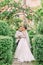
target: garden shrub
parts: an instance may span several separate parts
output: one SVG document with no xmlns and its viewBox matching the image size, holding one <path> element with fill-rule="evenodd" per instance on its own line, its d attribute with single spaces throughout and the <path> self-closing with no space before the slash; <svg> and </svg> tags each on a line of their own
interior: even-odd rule
<svg viewBox="0 0 43 65">
<path fill-rule="evenodd" d="M 31 40 L 33 37 L 36 33 L 35 34 L 34 30 L 32 30 L 28 31 L 28 33 Z"/>
<path fill-rule="evenodd" d="M 13 39 L 11 37 L 7 36 L 0 36 L 0 64 L 2 65 L 3 64 L 7 64 L 7 65 L 11 63 L 12 61 L 12 57 L 13 57 L 12 53 L 13 45 Z"/>
<path fill-rule="evenodd" d="M 43 35 L 35 35 L 32 41 L 33 49 L 33 53 L 37 61 L 43 61 Z"/>
<path fill-rule="evenodd" d="M 38 33 L 43 34 L 43 22 L 40 22 L 37 27 L 37 29 Z"/>
<path fill-rule="evenodd" d="M 14 29 L 13 31 L 11 28 L 11 35 L 13 39 L 13 54 L 15 52 L 17 45 L 15 41 L 16 40 L 15 37 L 16 30 Z"/>
<path fill-rule="evenodd" d="M 10 28 L 7 22 L 5 21 L 0 20 L 0 35 L 9 36 L 13 38 L 13 48 L 12 52 L 13 50 L 13 54 L 15 50 L 17 45 L 16 46 L 15 39 L 15 34 L 16 30 L 14 28 L 14 30 Z"/>
<path fill-rule="evenodd" d="M 36 33 L 32 30 L 30 30 L 29 32 L 28 30 L 29 39 L 30 37 L 31 49 L 33 53 L 33 51 L 32 40 L 32 39 Z"/>
<path fill-rule="evenodd" d="M 12 64 L 6 63 L 0 63 L 0 65 L 10 65 Z"/>
<path fill-rule="evenodd" d="M 9 25 L 5 22 L 7 21 L 4 21 L 0 20 L 0 35 L 6 35 L 4 36 L 9 35 L 10 35 L 11 32 L 10 31 Z"/>
</svg>

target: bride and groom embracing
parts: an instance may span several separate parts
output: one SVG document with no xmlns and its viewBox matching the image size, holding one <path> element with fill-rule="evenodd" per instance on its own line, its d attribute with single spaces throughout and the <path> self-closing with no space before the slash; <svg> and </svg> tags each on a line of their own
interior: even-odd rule
<svg viewBox="0 0 43 65">
<path fill-rule="evenodd" d="M 27 28 L 24 24 L 24 26 L 20 26 L 19 30 L 15 32 L 17 33 L 15 34 L 17 46 L 14 57 L 15 58 L 19 59 L 17 60 L 21 62 L 27 61 L 25 62 L 30 61 L 28 62 L 32 61 L 36 60 L 35 59 L 31 52 L 31 47 L 29 37 L 27 32 Z"/>
</svg>

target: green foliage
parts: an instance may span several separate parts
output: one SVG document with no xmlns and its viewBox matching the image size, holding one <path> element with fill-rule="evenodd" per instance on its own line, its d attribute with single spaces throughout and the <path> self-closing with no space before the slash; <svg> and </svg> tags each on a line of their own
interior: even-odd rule
<svg viewBox="0 0 43 65">
<path fill-rule="evenodd" d="M 32 39 L 33 37 L 36 33 L 36 31 L 32 30 L 28 31 L 28 32 L 30 39 L 30 40 L 32 44 Z"/>
<path fill-rule="evenodd" d="M 38 33 L 43 34 L 43 22 L 39 22 L 41 23 L 38 23 L 37 29 Z"/>
<path fill-rule="evenodd" d="M 43 8 L 38 9 L 36 12 L 38 16 L 39 14 L 39 17 L 43 17 Z"/>
<path fill-rule="evenodd" d="M 27 15 L 27 18 L 31 20 L 32 20 L 32 15 L 28 14 L 30 15 Z"/>
<path fill-rule="evenodd" d="M 5 36 L 0 36 L 0 65 L 2 63 L 3 64 L 4 63 L 8 65 L 8 64 L 12 62 L 12 58 L 13 54 L 12 56 L 13 43 L 13 39 L 11 37 Z"/>
<path fill-rule="evenodd" d="M 41 61 L 43 61 L 43 35 L 35 35 L 32 41 L 33 49 L 33 53 L 36 59 L 36 60 L 40 62 Z"/>
<path fill-rule="evenodd" d="M 10 25 L 15 28 L 14 29 L 18 29 L 19 26 L 22 21 L 19 17 L 16 17 L 16 16 L 9 19 L 7 23 Z M 13 25 L 13 26 L 12 25 Z"/>
<path fill-rule="evenodd" d="M 34 35 L 36 32 L 37 31 L 31 30 L 29 31 L 29 35 Z"/>
<path fill-rule="evenodd" d="M 4 21 L 0 20 L 0 35 L 10 35 L 10 29 L 8 24 Z"/>
<path fill-rule="evenodd" d="M 13 48 L 12 52 L 13 50 L 13 54 L 15 50 L 17 45 L 16 46 L 15 39 L 15 34 L 16 30 L 15 29 L 11 29 L 8 24 L 4 21 L 0 20 L 0 35 L 9 36 L 13 38 Z M 17 19 L 17 21 L 18 21 L 18 20 Z"/>
<path fill-rule="evenodd" d="M 6 19 L 7 20 L 11 18 L 11 16 L 12 18 L 14 13 L 15 15 L 16 9 L 12 9 L 12 11 L 5 11 L 2 13 L 0 13 L 0 18 L 1 20 Z"/>
<path fill-rule="evenodd" d="M 8 41 L 6 40 L 7 38 L 6 36 L 5 39 L 2 36 L 3 40 L 2 40 L 2 43 L 3 43 L 2 46 L 4 48 L 3 50 L 1 50 L 2 51 L 2 54 L 1 55 L 2 55 L 2 57 L 4 56 L 3 53 L 5 54 L 5 60 L 4 59 L 2 59 L 3 61 L 0 61 L 0 63 L 2 63 L 1 65 L 3 64 L 3 62 L 7 62 L 7 60 L 6 59 L 9 59 L 9 60 L 13 61 L 11 60 L 13 57 L 10 54 L 12 54 L 12 52 L 14 53 L 15 52 L 16 47 L 17 46 L 15 42 L 15 32 L 17 31 L 15 29 L 14 30 L 9 27 L 8 23 L 6 23 L 6 21 L 2 21 L 2 20 L 0 20 L 0 35 L 9 36 L 13 38 L 13 47 L 12 47 L 12 52 L 8 51 L 9 49 L 6 51 L 7 48 L 8 48 L 8 47 L 6 47 L 4 48 L 3 46 L 5 46 L 5 45 L 3 45 L 4 44 L 6 43 L 6 46 L 7 46 L 7 43 L 8 45 L 12 43 L 9 41 L 9 38 L 8 38 Z M 6 65 L 9 65 L 8 63 Z M 4 52 L 6 52 L 6 54 Z M 8 43 L 10 43 L 8 44 Z M 4 50 L 6 50 L 4 51 Z M 9 54 L 9 53 L 11 53 Z M 9 56 L 7 57 L 7 56 Z M 5 41 L 4 40 L 5 40 Z M 1 42 L 1 41 L 0 41 Z M 9 47 L 10 48 L 10 47 Z M 8 54 L 7 53 L 8 53 Z M 12 57 L 12 58 L 11 58 Z M 6 61 L 5 61 L 6 60 Z"/>
<path fill-rule="evenodd" d="M 13 21 L 14 23 L 14 18 L 16 17 L 20 18 L 18 16 L 20 15 L 17 13 L 25 11 L 23 12 L 27 15 L 25 15 L 27 19 L 31 19 L 30 20 L 34 19 L 35 23 L 37 21 L 38 23 L 39 17 L 37 16 L 36 15 L 34 12 L 35 11 L 30 11 L 30 8 L 28 7 L 24 9 L 21 5 L 20 7 L 21 3 L 16 3 L 15 1 L 11 1 L 9 0 L 8 4 L 5 5 L 8 5 L 8 9 L 11 8 L 11 10 L 10 11 L 6 10 L 5 11 L 0 13 L 0 19 L 3 20 L 7 20 L 8 22 L 12 24 Z M 29 13 L 32 12 L 34 13 L 33 15 Z M 15 24 L 18 25 L 18 23 Z M 7 1 L 8 0 L 6 0 L 6 1 Z M 12 19 L 12 20 L 11 21 L 11 19 Z M 10 22 L 9 21 L 10 19 Z M 16 19 L 16 21 L 17 21 L 17 20 Z"/>
<path fill-rule="evenodd" d="M 19 6 L 20 8 L 19 3 L 14 2 L 13 4 L 15 8 L 19 8 Z"/>
<path fill-rule="evenodd" d="M 43 8 L 43 0 L 41 0 L 41 4 Z"/>
<path fill-rule="evenodd" d="M 16 40 L 15 37 L 16 30 L 14 29 L 13 31 L 11 28 L 11 35 L 13 39 L 13 51 L 12 49 L 13 53 L 13 55 L 16 49 L 17 45 L 15 41 Z"/>
<path fill-rule="evenodd" d="M 2 7 L 8 4 L 9 4 L 10 0 L 5 0 L 1 2 L 0 3 L 0 7 Z"/>
<path fill-rule="evenodd" d="M 14 22 L 17 29 L 19 26 L 19 25 L 22 21 L 20 18 L 16 17 L 15 19 L 14 17 Z"/>
<path fill-rule="evenodd" d="M 14 16 L 13 15 L 17 13 L 19 11 L 20 11 L 19 7 L 20 9 L 19 3 L 14 2 L 14 1 L 9 0 L 5 0 L 1 2 L 0 3 L 0 8 L 1 8 L 7 5 L 8 7 L 6 11 L 5 9 L 5 11 L 0 13 L 0 18 L 1 20 L 6 18 L 7 19 L 11 19 L 9 18 Z M 11 10 L 9 12 L 8 9 L 11 8 Z M 3 11 L 5 8 L 2 10 Z M 3 6 L 3 4 L 4 4 L 4 5 Z"/>
<path fill-rule="evenodd" d="M 12 64 L 0 62 L 0 65 L 10 65 Z"/>
<path fill-rule="evenodd" d="M 2 19 L 2 20 L 7 16 L 8 17 L 9 12 L 7 11 L 2 12 L 4 13 L 0 13 L 0 19 Z"/>
<path fill-rule="evenodd" d="M 28 30 L 28 34 L 30 39 L 31 47 L 31 51 L 33 52 L 32 40 L 32 39 L 36 33 L 34 30 L 30 30 L 29 32 Z"/>
</svg>

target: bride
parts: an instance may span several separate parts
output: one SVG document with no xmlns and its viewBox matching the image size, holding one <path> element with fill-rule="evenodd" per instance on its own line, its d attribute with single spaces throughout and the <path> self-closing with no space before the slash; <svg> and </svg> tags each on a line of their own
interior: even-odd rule
<svg viewBox="0 0 43 65">
<path fill-rule="evenodd" d="M 35 60 L 34 57 L 31 52 L 30 47 L 31 49 L 30 41 L 28 35 L 26 26 L 21 26 L 18 31 L 17 31 L 15 35 L 16 39 L 16 42 L 18 45 L 15 52 L 14 58 L 15 58 L 19 59 L 17 60 L 21 62 L 28 61 L 34 61 Z"/>
</svg>

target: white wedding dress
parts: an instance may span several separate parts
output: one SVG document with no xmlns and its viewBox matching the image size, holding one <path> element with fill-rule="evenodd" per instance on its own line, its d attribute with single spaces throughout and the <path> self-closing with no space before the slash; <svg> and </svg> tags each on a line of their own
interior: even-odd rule
<svg viewBox="0 0 43 65">
<path fill-rule="evenodd" d="M 33 55 L 32 54 L 30 49 L 31 47 L 30 42 L 27 31 L 21 32 L 17 31 L 16 36 L 15 34 L 16 37 L 21 36 L 21 38 L 16 49 L 15 53 L 14 58 L 16 58 L 21 62 L 27 61 L 31 61 L 35 60 Z M 16 41 L 17 41 L 17 40 L 16 39 Z"/>
</svg>

